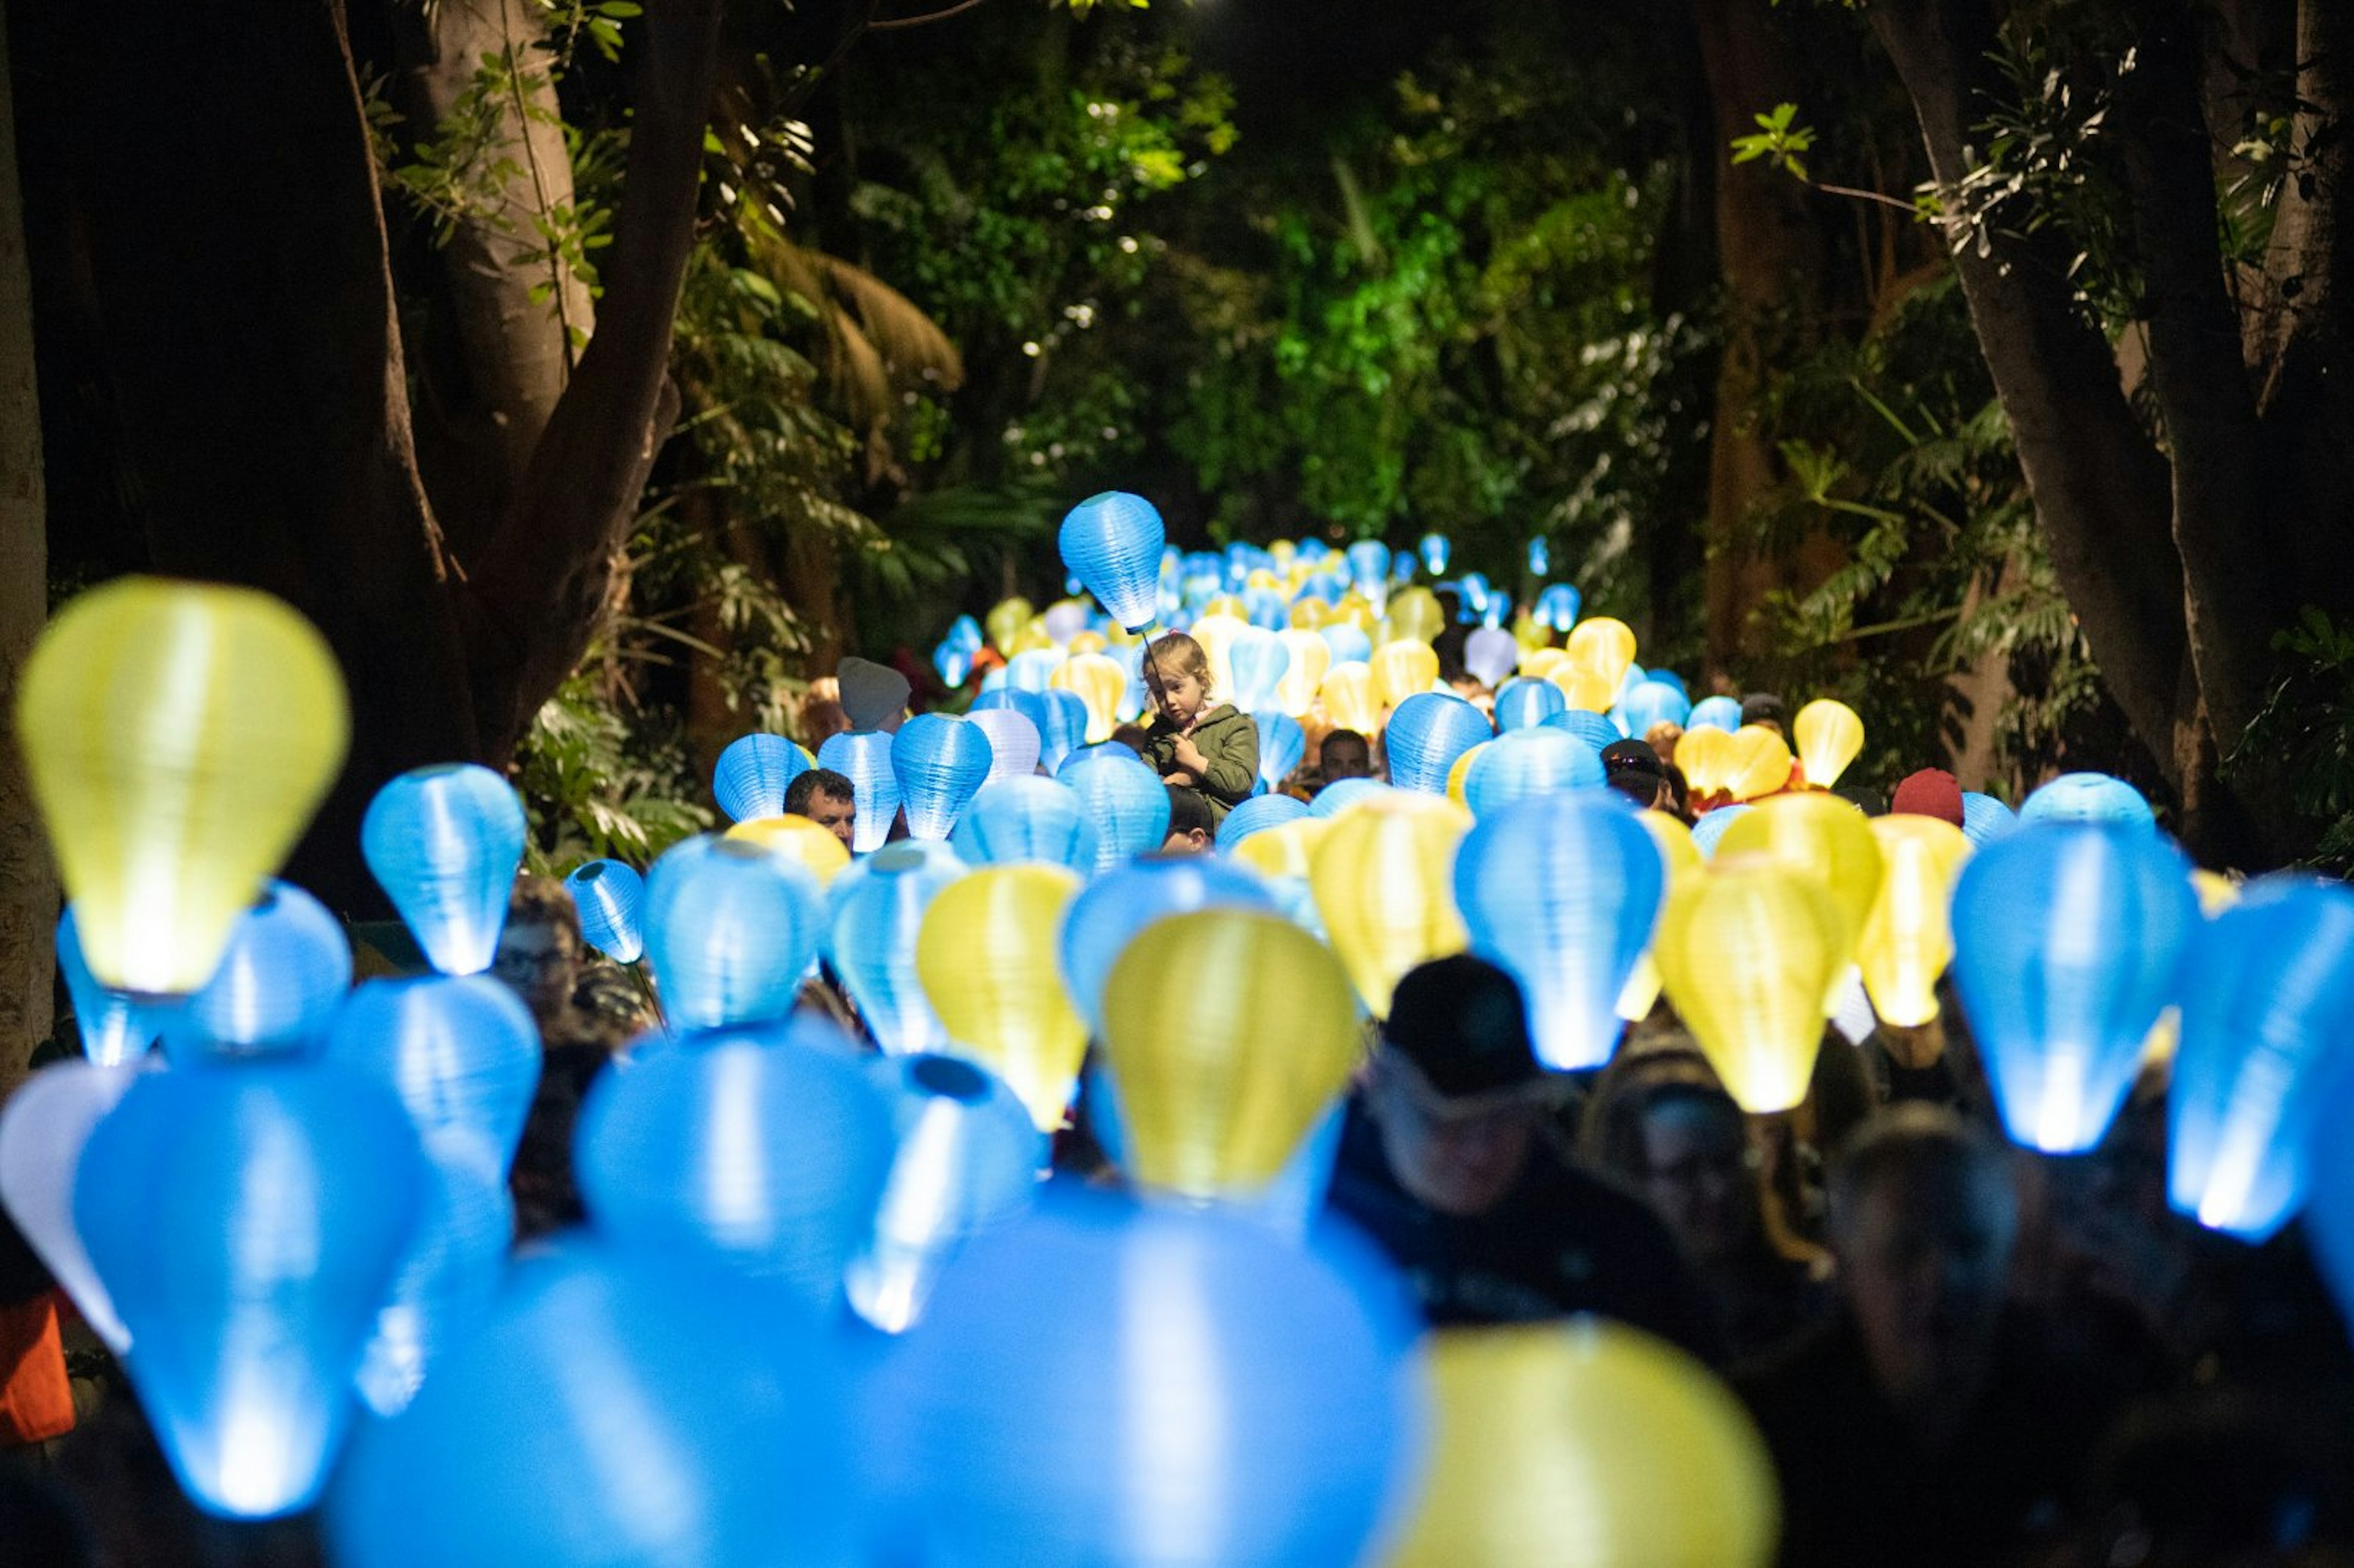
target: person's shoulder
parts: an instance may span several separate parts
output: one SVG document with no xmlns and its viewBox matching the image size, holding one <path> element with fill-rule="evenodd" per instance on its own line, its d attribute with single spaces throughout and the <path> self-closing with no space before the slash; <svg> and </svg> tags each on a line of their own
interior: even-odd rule
<svg viewBox="0 0 2354 1568">
<path fill-rule="evenodd" d="M 1248 725 L 1252 722 L 1239 709 L 1230 703 L 1221 703 L 1211 709 L 1196 726 L 1197 730 L 1214 727 Z"/>
</svg>

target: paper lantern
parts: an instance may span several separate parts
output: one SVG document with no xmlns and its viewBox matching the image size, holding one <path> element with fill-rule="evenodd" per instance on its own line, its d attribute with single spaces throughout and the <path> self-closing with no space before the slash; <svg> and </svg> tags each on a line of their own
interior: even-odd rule
<svg viewBox="0 0 2354 1568">
<path fill-rule="evenodd" d="M 1507 682 L 1498 690 L 1494 701 L 1495 722 L 1500 732 L 1507 733 L 1534 727 L 1566 710 L 1566 701 L 1559 688 L 1542 679 L 1517 678 Z"/>
<path fill-rule="evenodd" d="M 977 709 L 967 715 L 966 721 L 988 738 L 992 760 L 984 785 L 1010 778 L 1027 777 L 1036 773 L 1043 742 L 1036 726 L 1026 715 L 1012 708 Z"/>
<path fill-rule="evenodd" d="M 80 943 L 74 907 L 69 906 L 60 917 L 54 942 L 59 971 L 67 990 L 86 1057 L 93 1063 L 110 1065 L 135 1061 L 145 1054 L 159 1031 L 132 993 L 104 988 L 90 971 Z"/>
<path fill-rule="evenodd" d="M 1720 842 L 1742 816 L 1755 810 L 1755 807 L 1737 803 L 1716 808 L 1701 816 L 1691 828 L 1691 837 L 1697 851 L 1706 859 L 1713 859 Z"/>
<path fill-rule="evenodd" d="M 1392 784 L 1399 789 L 1435 794 L 1444 794 L 1448 772 L 1460 755 L 1494 734 L 1487 717 L 1474 705 L 1457 696 L 1424 692 L 1405 697 L 1392 712 L 1383 742 Z"/>
<path fill-rule="evenodd" d="M 1011 689 L 1042 694 L 1054 687 L 1055 678 L 1064 667 L 1066 658 L 1059 649 L 1043 645 L 1024 649 L 1013 654 L 1006 663 L 1006 681 Z"/>
<path fill-rule="evenodd" d="M 2014 830 L 2018 824 L 2017 817 L 2002 801 L 1991 796 L 1965 790 L 1962 797 L 1964 815 L 1962 830 L 1974 847 L 1980 846 Z"/>
<path fill-rule="evenodd" d="M 1469 814 L 1437 798 L 1392 790 L 1334 819 L 1314 850 L 1310 874 L 1316 904 L 1328 934 L 1369 1012 L 1385 1018 L 1395 984 L 1407 971 L 1426 960 L 1462 950 L 1469 939 L 1452 894 L 1452 867 L 1458 846 L 1469 824 Z"/>
<path fill-rule="evenodd" d="M 1319 629 L 1319 634 L 1330 650 L 1330 669 L 1327 673 L 1328 682 L 1331 671 L 1350 665 L 1368 665 L 1373 650 L 1370 635 L 1351 622 L 1328 623 Z M 1328 693 L 1326 699 L 1329 712 L 1331 700 Z M 1368 691 L 1367 701 L 1372 700 Z"/>
<path fill-rule="evenodd" d="M 891 845 L 859 863 L 830 897 L 828 954 L 877 1044 L 886 1053 L 907 1054 L 938 1049 L 948 1044 L 948 1033 L 922 991 L 915 968 L 916 943 L 923 915 L 938 891 L 964 873 L 952 858 L 934 855 L 910 844 Z"/>
<path fill-rule="evenodd" d="M 1087 1045 L 1087 1026 L 1074 1007 L 1059 969 L 1059 934 L 1064 916 L 1080 885 L 1079 877 L 1056 866 L 1024 863 L 985 867 L 952 883 L 934 896 L 918 930 L 916 969 L 926 994 L 950 1035 L 953 1054 L 969 1057 L 1002 1077 L 1020 1095 L 1041 1131 L 1051 1131 L 1061 1125 Z"/>
<path fill-rule="evenodd" d="M 1067 993 L 1093 1036 L 1105 1033 L 1106 982 L 1119 957 L 1140 931 L 1160 919 L 1212 907 L 1268 910 L 1273 905 L 1260 880 L 1249 871 L 1219 859 L 1190 856 L 1146 859 L 1117 867 L 1097 876 L 1077 895 L 1063 922 L 1059 938 L 1060 969 Z M 1196 971 L 1188 981 L 1199 985 L 1205 974 Z"/>
<path fill-rule="evenodd" d="M 1444 577 L 1451 554 L 1451 543 L 1446 535 L 1435 532 L 1424 535 L 1416 546 L 1421 565 L 1433 577 Z"/>
<path fill-rule="evenodd" d="M 2341 1138 L 2342 1128 L 2323 1119 L 2354 1073 L 2354 894 L 2340 883 L 2286 874 L 2256 879 L 2240 902 L 2196 930 L 2188 942 L 2179 985 L 2180 1019 L 2168 1099 L 2169 1199 L 2176 1211 L 2253 1244 L 2268 1240 L 2303 1205 L 2316 1139 Z"/>
<path fill-rule="evenodd" d="M 1353 806 L 1368 800 L 1404 793 L 1379 780 L 1363 778 L 1353 778 L 1337 781 L 1322 789 L 1310 803 L 1310 813 L 1314 817 L 1330 820 Z"/>
<path fill-rule="evenodd" d="M 866 1247 L 849 1266 L 846 1283 L 852 1306 L 866 1322 L 891 1334 L 904 1331 L 918 1319 L 941 1271 L 960 1246 L 980 1233 L 1014 1220 L 1030 1209 L 1049 1150 L 1022 1101 L 1005 1084 L 970 1062 L 944 1055 L 917 1054 L 875 1064 L 869 1070 L 890 1103 L 896 1139 L 894 1156 Z"/>
<path fill-rule="evenodd" d="M 610 1568 L 617 1563 L 754 1568 L 779 1563 L 844 1568 L 859 1561 L 858 1487 L 843 1435 L 856 1419 L 837 1343 L 760 1285 L 583 1237 L 521 1266 L 477 1332 L 449 1355 L 400 1420 L 373 1425 L 356 1439 L 326 1514 L 330 1556 L 338 1568 L 415 1568 L 421 1564 L 533 1564 L 536 1568 Z"/>
<path fill-rule="evenodd" d="M 1065 762 L 1087 746 L 1087 736 L 1091 716 L 1085 702 L 1073 692 L 1055 690 L 1044 694 L 1045 718 L 1042 730 L 1041 765 L 1058 772 Z"/>
<path fill-rule="evenodd" d="M 1569 632 L 1576 623 L 1582 606 L 1582 598 L 1575 587 L 1565 584 L 1553 584 L 1543 589 L 1536 601 L 1535 618 L 1538 623 L 1558 632 Z"/>
<path fill-rule="evenodd" d="M 90 1134 L 74 1181 L 74 1224 L 137 1351 L 125 1364 L 150 1424 L 185 1492 L 207 1511 L 236 1518 L 265 1518 L 304 1509 L 318 1498 L 355 1404 L 352 1383 L 376 1314 L 413 1233 L 427 1178 L 416 1135 L 398 1105 L 378 1086 L 330 1066 L 269 1060 L 143 1074 Z"/>
<path fill-rule="evenodd" d="M 1720 797 L 1724 795 L 1736 759 L 1733 732 L 1698 724 L 1696 720 L 1684 732 L 1676 744 L 1674 760 L 1686 778 L 1688 787 L 1693 797 Z"/>
<path fill-rule="evenodd" d="M 0 1202 L 24 1238 L 101 1340 L 119 1356 L 129 1348 L 130 1340 L 76 1226 L 73 1207 L 75 1178 L 90 1133 L 147 1067 L 139 1062 L 111 1065 L 67 1058 L 33 1071 L 0 1105 Z"/>
<path fill-rule="evenodd" d="M 2203 916 L 2211 919 L 2236 904 L 2241 897 L 2243 885 L 2233 881 L 2231 876 L 2201 868 L 2194 868 L 2190 879 Z"/>
<path fill-rule="evenodd" d="M 1306 749 L 1306 734 L 1298 722 L 1280 711 L 1270 711 L 1258 714 L 1254 721 L 1258 734 L 1258 769 L 1261 781 L 1268 790 L 1277 789 L 1303 764 Z"/>
<path fill-rule="evenodd" d="M 899 786 L 892 759 L 894 736 L 875 730 L 836 733 L 822 744 L 818 758 L 819 765 L 850 779 L 854 791 L 854 817 L 852 849 L 858 853 L 871 853 L 885 842 L 900 807 Z"/>
<path fill-rule="evenodd" d="M 1468 777 L 1478 758 L 1493 743 L 1483 740 L 1460 753 L 1449 768 L 1444 795 L 1452 803 L 1469 810 L 1466 793 Z"/>
<path fill-rule="evenodd" d="M 1520 673 L 1522 678 L 1550 682 L 1550 677 L 1557 671 L 1566 667 L 1568 661 L 1564 650 L 1538 644 L 1532 645 L 1523 644 L 1523 652 L 1520 665 Z"/>
<path fill-rule="evenodd" d="M 1416 1385 L 1389 1281 L 1361 1254 L 1302 1246 L 1243 1216 L 1140 1207 L 1109 1195 L 1049 1192 L 1034 1214 L 976 1240 L 941 1280 L 921 1330 L 880 1372 L 875 1402 L 887 1425 L 873 1449 L 896 1462 L 884 1513 L 907 1523 L 912 1539 L 891 1561 L 956 1562 L 972 1568 L 1129 1563 L 1185 1568 L 1364 1562 L 1392 1489 L 1404 1478 L 1415 1442 Z"/>
<path fill-rule="evenodd" d="M 1380 733 L 1384 708 L 1375 692 L 1374 680 L 1370 667 L 1363 662 L 1335 664 L 1325 676 L 1320 694 L 1326 716 L 1335 727 L 1351 729 L 1370 738 Z"/>
<path fill-rule="evenodd" d="M 1231 639 L 1225 650 L 1226 662 L 1232 684 L 1225 692 L 1230 701 L 1243 713 L 1257 715 L 1281 712 L 1280 687 L 1290 662 L 1291 652 L 1275 632 L 1253 626 Z"/>
<path fill-rule="evenodd" d="M 1808 784 L 1826 790 L 1833 787 L 1862 749 L 1865 736 L 1861 718 L 1847 705 L 1829 699 L 1818 699 L 1799 708 L 1792 726 L 1796 753 Z"/>
<path fill-rule="evenodd" d="M 1670 893 L 1652 948 L 1670 1001 L 1697 1039 L 1728 1092 L 1746 1111 L 1760 1114 L 1791 1109 L 1805 1099 L 1824 1027 L 1825 1001 L 1845 961 L 1848 938 L 1842 916 L 1820 881 L 1772 863 L 1726 863 Z"/>
<path fill-rule="evenodd" d="M 362 849 L 371 871 L 434 968 L 450 974 L 479 973 L 490 966 L 502 931 L 527 830 L 524 808 L 513 787 L 493 770 L 472 764 L 450 764 L 415 769 L 388 781 L 373 797 L 362 822 Z"/>
<path fill-rule="evenodd" d="M 1295 797 L 1278 793 L 1267 793 L 1246 800 L 1231 810 L 1220 823 L 1216 834 L 1216 848 L 1228 852 L 1251 836 L 1280 825 L 1310 817 L 1309 803 Z"/>
<path fill-rule="evenodd" d="M 634 869 L 617 860 L 599 859 L 581 865 L 566 878 L 566 888 L 573 898 L 585 941 L 598 951 L 624 966 L 636 963 L 644 953 L 641 915 L 644 895 L 644 880 Z"/>
<path fill-rule="evenodd" d="M 1723 776 L 1723 790 L 1741 801 L 1753 801 L 1788 789 L 1794 759 L 1786 743 L 1776 732 L 1760 726 L 1745 726 L 1734 733 Z"/>
<path fill-rule="evenodd" d="M 1559 731 L 1585 743 L 1597 753 L 1623 738 L 1611 720 L 1599 712 L 1571 708 L 1556 713 L 1543 720 L 1542 727 Z"/>
<path fill-rule="evenodd" d="M 974 656 L 963 650 L 944 641 L 936 645 L 932 654 L 933 666 L 941 683 L 951 690 L 962 687 L 970 677 Z"/>
<path fill-rule="evenodd" d="M 1595 673 L 1611 690 L 1614 696 L 1637 652 L 1637 640 L 1634 631 L 1623 622 L 1605 616 L 1583 620 L 1568 630 L 1565 646 L 1571 665 Z"/>
<path fill-rule="evenodd" d="M 890 758 L 910 837 L 933 842 L 947 839 L 969 800 L 989 776 L 992 758 L 987 735 L 956 716 L 927 713 L 907 720 L 891 740 Z M 1112 661 L 1106 660 L 1121 683 L 1126 678 Z"/>
<path fill-rule="evenodd" d="M 2076 1153 L 2098 1143 L 2129 1088 L 2147 1036 L 2176 993 L 2179 958 L 2200 918 L 2185 858 L 2144 823 L 2050 824 L 2010 835 L 1977 852 L 1957 879 L 1952 907 L 1955 979 L 2006 1128 L 2015 1140 L 2048 1153 Z"/>
<path fill-rule="evenodd" d="M 1682 727 L 1690 717 L 1692 705 L 1678 688 L 1658 680 L 1647 680 L 1638 683 L 1618 706 L 1628 736 L 1643 739 L 1657 725 L 1669 724 Z"/>
<path fill-rule="evenodd" d="M 1856 954 L 1872 1008 L 1880 1018 L 1901 1027 L 1920 1027 L 1936 1019 L 1940 1009 L 1935 987 L 1953 957 L 1949 907 L 1953 884 L 1971 847 L 1960 830 L 1940 820 L 1918 815 L 1890 815 L 1869 820 L 1868 828 L 1877 844 L 1883 871 L 1878 894 L 1862 926 Z"/>
<path fill-rule="evenodd" d="M 1553 668 L 1544 678 L 1561 691 L 1567 709 L 1601 715 L 1607 713 L 1617 703 L 1618 687 L 1617 680 L 1606 672 L 1571 662 L 1566 662 Z"/>
<path fill-rule="evenodd" d="M 1742 727 L 1743 720 L 1740 702 L 1735 698 L 1719 695 L 1704 698 L 1693 706 L 1686 724 L 1686 728 L 1715 728 L 1730 733 Z"/>
<path fill-rule="evenodd" d="M 1779 1512 L 1773 1459 L 1741 1404 L 1704 1366 L 1662 1341 L 1608 1319 L 1585 1317 L 1561 1323 L 1453 1330 L 1437 1335 L 1430 1357 L 1437 1425 L 1428 1476 L 1404 1540 L 1388 1561 L 1399 1568 L 1764 1568 L 1776 1558 Z"/>
<path fill-rule="evenodd" d="M 824 916 L 823 895 L 814 877 L 798 864 L 753 842 L 700 835 L 683 841 L 658 858 L 649 877 L 645 907 L 646 960 L 653 971 L 667 1018 L 681 1028 L 705 1029 L 778 1018 L 790 1012 L 820 947 Z"/>
<path fill-rule="evenodd" d="M 1437 655 L 1427 643 L 1402 639 L 1384 644 L 1374 652 L 1371 663 L 1376 698 L 1384 706 L 1394 708 L 1412 696 L 1430 693 L 1440 673 Z"/>
<path fill-rule="evenodd" d="M 1516 666 L 1520 652 L 1519 646 L 1509 632 L 1493 626 L 1484 626 L 1471 632 L 1466 641 L 1463 656 L 1464 666 L 1482 685 L 1496 686 L 1511 676 Z"/>
<path fill-rule="evenodd" d="M 283 602 L 249 589 L 133 576 L 76 596 L 39 637 L 20 674 L 15 715 L 26 770 L 76 916 L 84 959 L 101 986 L 139 994 L 181 994 L 196 990 L 211 974 L 236 923 L 301 834 L 342 764 L 348 735 L 347 702 L 334 657 L 315 630 Z"/>
<path fill-rule="evenodd" d="M 2301 1228 L 2320 1273 L 2329 1288 L 2342 1322 L 2354 1324 L 2354 1139 L 2316 1136 L 2309 1144 L 2309 1195 Z M 2339 1082 L 2320 1111 L 2322 1122 L 2330 1127 L 2344 1127 L 2354 1111 L 2354 1085 Z"/>
<path fill-rule="evenodd" d="M 1445 611 L 1434 594 L 1426 588 L 1412 587 L 1392 595 L 1387 603 L 1386 625 L 1392 640 L 1408 640 L 1426 644 L 1435 642 L 1447 630 Z"/>
<path fill-rule="evenodd" d="M 2062 774 L 2031 793 L 2019 810 L 2020 823 L 2056 822 L 2123 822 L 2155 828 L 2155 816 L 2147 800 L 2126 781 L 2096 771 Z"/>
<path fill-rule="evenodd" d="M 1232 858 L 1253 870 L 1270 884 L 1305 881 L 1310 874 L 1314 855 L 1331 824 L 1312 815 L 1286 821 L 1252 832 L 1232 846 Z"/>
<path fill-rule="evenodd" d="M 887 1106 L 837 1029 L 810 1014 L 786 1022 L 703 1032 L 668 1047 L 637 1052 L 627 1071 L 599 1075 L 590 1088 L 576 1129 L 574 1161 L 584 1202 L 599 1230 L 632 1245 L 699 1255 L 779 1285 L 816 1310 L 831 1309 L 841 1298 L 843 1271 L 863 1245 L 890 1162 L 893 1139 Z"/>
<path fill-rule="evenodd" d="M 484 976 L 368 980 L 353 991 L 329 1023 L 323 1054 L 330 1064 L 386 1086 L 407 1109 L 420 1135 L 470 1134 L 495 1151 L 503 1169 L 517 1149 L 541 1071 L 541 1044 L 537 1028 L 524 1003 L 505 986 Z"/>
<path fill-rule="evenodd" d="M 1081 699 L 1087 715 L 1084 735 L 1086 744 L 1108 740 L 1119 723 L 1119 707 L 1130 682 L 1129 669 L 1119 660 L 1100 653 L 1073 654 L 1050 678 L 1049 690 L 1065 691 Z"/>
<path fill-rule="evenodd" d="M 1028 719 L 1042 739 L 1050 722 L 1049 706 L 1043 693 L 1001 689 L 985 692 L 974 700 L 968 716 L 972 717 L 986 712 L 1011 710 Z"/>
<path fill-rule="evenodd" d="M 738 737 L 721 752 L 714 768 L 713 788 L 717 806 L 733 822 L 783 815 L 788 793 L 793 779 L 812 766 L 811 758 L 798 745 L 781 736 L 756 733 Z M 951 686 L 962 683 L 960 680 L 948 682 Z M 967 668 L 970 656 L 964 655 Z"/>
<path fill-rule="evenodd" d="M 193 1052 L 233 1054 L 303 1050 L 314 1043 L 351 982 L 354 959 L 341 922 L 310 894 L 290 884 L 273 880 L 265 885 L 260 899 L 239 920 L 215 975 L 169 1018 L 165 1046 L 175 1056 Z"/>
<path fill-rule="evenodd" d="M 355 1381 L 364 1401 L 378 1416 L 396 1416 L 410 1404 L 438 1360 L 470 1337 L 490 1312 L 514 1239 L 514 1215 L 504 1159 L 477 1139 L 464 1136 L 428 1140 L 425 1181 L 418 1222 L 363 1355 Z"/>
<path fill-rule="evenodd" d="M 991 609 L 984 620 L 989 643 L 1002 656 L 1010 657 L 1014 651 L 1014 644 L 1035 614 L 1034 607 L 1025 599 L 1016 597 L 1001 601 Z"/>
<path fill-rule="evenodd" d="M 1165 532 L 1160 513 L 1145 499 L 1128 493 L 1106 492 L 1085 500 L 1065 515 L 1058 536 L 1059 551 L 1067 568 L 1121 625 L 1133 632 L 1154 622 Z"/>
<path fill-rule="evenodd" d="M 1076 752 L 1057 771 L 1056 778 L 1077 793 L 1096 828 L 1097 850 L 1097 871 L 1106 870 L 1137 855 L 1157 852 L 1167 839 L 1171 812 L 1167 789 L 1159 776 L 1125 746 L 1114 744 Z"/>
<path fill-rule="evenodd" d="M 1840 947 L 1842 959 L 1850 961 L 1881 890 L 1883 860 L 1869 818 L 1848 802 L 1824 793 L 1774 797 L 1733 821 L 1717 842 L 1716 856 L 1755 855 L 1820 882 L 1840 910 L 1844 935 Z"/>
<path fill-rule="evenodd" d="M 1070 785 L 1055 779 L 1029 776 L 984 784 L 951 836 L 953 847 L 966 862 L 976 866 L 1032 861 L 1063 866 L 1084 874 L 1092 874 L 1099 858 L 1098 837 L 1086 800 Z"/>
<path fill-rule="evenodd" d="M 1332 663 L 1332 646 L 1313 631 L 1294 630 L 1277 634 L 1288 657 L 1275 691 L 1275 705 L 1294 718 L 1304 717 L 1314 706 L 1321 682 Z"/>
<path fill-rule="evenodd" d="M 1565 1072 L 1598 1067 L 1609 1059 L 1622 1030 L 1616 1008 L 1639 957 L 1649 945 L 1667 881 L 1660 853 L 1635 811 L 1611 794 L 1558 793 L 1522 800 L 1482 818 L 1463 841 L 1453 869 L 1454 899 L 1469 929 L 1472 948 L 1513 974 L 1527 1001 L 1532 1039 L 1544 1065 Z"/>
<path fill-rule="evenodd" d="M 1086 630 L 1090 617 L 1088 606 L 1078 599 L 1066 599 L 1048 607 L 1040 618 L 1047 635 L 1056 648 L 1066 649 L 1076 636 Z M 1073 587 L 1070 591 L 1076 592 L 1079 588 Z"/>
<path fill-rule="evenodd" d="M 1554 791 L 1597 787 L 1605 782 L 1605 768 L 1596 748 L 1555 728 L 1539 727 L 1508 734 L 1479 748 L 1465 779 L 1464 800 L 1475 817 L 1483 818 L 1514 801 Z"/>
<path fill-rule="evenodd" d="M 833 830 L 799 814 L 750 819 L 737 823 L 722 835 L 726 840 L 757 846 L 807 872 L 821 888 L 828 888 L 835 878 L 854 862 Z"/>
<path fill-rule="evenodd" d="M 1217 694 L 1233 692 L 1235 679 L 1228 658 L 1232 643 L 1256 630 L 1241 615 L 1213 613 L 1197 618 L 1189 630 L 1204 651 L 1210 666 L 1209 688 Z M 1150 669 L 1155 656 L 1148 647 L 1146 667 Z"/>
<path fill-rule="evenodd" d="M 1665 892 L 1670 893 L 1689 880 L 1704 873 L 1707 864 L 1689 828 L 1679 819 L 1655 808 L 1638 811 L 1638 821 L 1650 835 L 1660 855 L 1666 876 Z M 1648 943 L 1617 1001 L 1617 1017 L 1631 1023 L 1647 1018 L 1657 1003 L 1663 983 Z"/>
</svg>

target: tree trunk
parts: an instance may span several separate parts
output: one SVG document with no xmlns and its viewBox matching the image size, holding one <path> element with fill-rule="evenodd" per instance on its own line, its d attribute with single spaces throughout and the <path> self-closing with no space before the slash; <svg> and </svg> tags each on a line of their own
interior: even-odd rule
<svg viewBox="0 0 2354 1568">
<path fill-rule="evenodd" d="M 26 252 L 5 15 L 0 15 L 0 706 L 13 714 L 17 675 L 47 618 L 47 548 L 39 418 L 31 320 L 31 284 Z M 0 742 L 0 1098 L 22 1080 L 32 1049 L 49 1033 L 52 1019 L 54 933 L 60 907 L 58 884 L 11 724 Z"/>
</svg>

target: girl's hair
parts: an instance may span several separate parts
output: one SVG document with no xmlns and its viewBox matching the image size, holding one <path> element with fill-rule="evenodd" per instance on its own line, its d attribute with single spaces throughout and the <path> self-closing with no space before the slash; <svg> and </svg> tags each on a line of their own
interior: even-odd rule
<svg viewBox="0 0 2354 1568">
<path fill-rule="evenodd" d="M 1196 640 L 1182 632 L 1170 632 L 1152 641 L 1145 667 L 1149 674 L 1156 669 L 1193 675 L 1207 688 L 1211 679 L 1211 669 L 1206 652 Z"/>
</svg>

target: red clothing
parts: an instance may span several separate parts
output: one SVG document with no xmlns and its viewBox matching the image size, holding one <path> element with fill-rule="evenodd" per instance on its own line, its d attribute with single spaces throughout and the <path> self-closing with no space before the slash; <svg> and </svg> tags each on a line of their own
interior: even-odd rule
<svg viewBox="0 0 2354 1568">
<path fill-rule="evenodd" d="M 0 1446 L 24 1446 L 57 1437 L 74 1428 L 75 1417 L 53 1296 L 47 1292 L 20 1303 L 0 1308 Z"/>
</svg>

